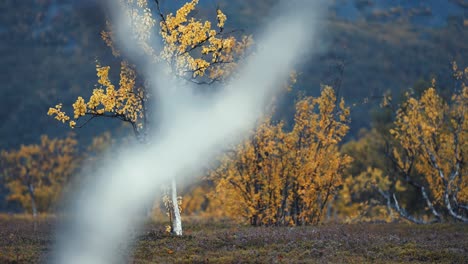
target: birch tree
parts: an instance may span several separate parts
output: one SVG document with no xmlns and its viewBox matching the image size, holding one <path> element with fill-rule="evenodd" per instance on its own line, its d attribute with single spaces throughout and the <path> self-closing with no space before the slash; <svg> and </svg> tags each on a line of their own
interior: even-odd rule
<svg viewBox="0 0 468 264">
<path fill-rule="evenodd" d="M 406 101 L 397 112 L 394 128 L 389 131 L 395 137 L 395 144 L 391 146 L 389 156 L 397 173 L 396 175 L 405 183 L 414 187 L 418 190 L 425 207 L 432 216 L 431 222 L 440 221 L 446 216 L 459 221 L 468 222 L 468 188 L 467 169 L 465 160 L 468 153 L 468 101 L 468 68 L 460 70 L 454 62 L 454 75 L 456 83 L 451 100 L 447 102 L 437 93 L 434 80 L 431 87 L 424 91 L 419 99 L 410 95 Z M 382 194 L 398 213 L 403 217 L 413 222 L 420 223 L 428 222 L 411 215 L 400 205 L 397 193 L 386 192 Z M 422 177 L 414 177 L 415 174 Z"/>
<path fill-rule="evenodd" d="M 77 168 L 81 158 L 78 154 L 76 139 L 72 136 L 62 139 L 52 139 L 46 136 L 42 136 L 40 144 L 22 145 L 19 149 L 0 152 L 0 158 L 1 171 L 2 179 L 9 190 L 8 200 L 18 201 L 26 211 L 30 211 L 35 219 L 37 214 L 43 212 L 49 212 L 60 198 L 64 187 Z"/>
<path fill-rule="evenodd" d="M 248 36 L 238 40 L 224 29 L 227 17 L 220 9 L 216 10 L 216 26 L 209 21 L 202 21 L 193 15 L 199 0 L 193 0 L 186 3 L 173 14 L 163 14 L 158 0 L 154 2 L 156 7 L 154 12 L 149 8 L 148 0 L 123 0 L 119 2 L 125 9 L 133 28 L 133 37 L 143 56 L 149 56 L 156 62 L 165 62 L 169 67 L 171 75 L 184 81 L 201 85 L 209 85 L 226 80 L 236 67 L 236 62 L 243 56 L 245 49 L 251 44 L 251 40 Z M 135 136 L 141 144 L 148 144 L 149 125 L 152 94 L 145 81 L 138 73 L 137 66 L 127 61 L 122 53 L 115 44 L 114 35 L 112 25 L 108 23 L 108 29 L 103 31 L 101 35 L 106 44 L 111 48 L 113 55 L 121 59 L 120 72 L 120 79 L 118 85 L 114 84 L 109 76 L 112 67 L 97 63 L 96 67 L 98 83 L 88 100 L 80 96 L 73 105 L 73 117 L 68 116 L 62 109 L 62 103 L 49 109 L 48 114 L 55 117 L 59 121 L 69 124 L 72 128 L 81 127 L 96 118 L 111 118 L 118 119 L 131 125 Z M 175 178 L 170 185 L 173 193 L 168 196 L 173 205 L 167 207 L 172 209 L 168 214 L 172 216 L 171 231 L 177 235 L 182 235 L 182 227 Z M 162 38 L 164 44 L 161 50 L 155 50 L 151 44 L 154 37 L 152 33 L 159 24 L 159 34 Z M 153 17 L 159 17 L 159 22 Z"/>
</svg>

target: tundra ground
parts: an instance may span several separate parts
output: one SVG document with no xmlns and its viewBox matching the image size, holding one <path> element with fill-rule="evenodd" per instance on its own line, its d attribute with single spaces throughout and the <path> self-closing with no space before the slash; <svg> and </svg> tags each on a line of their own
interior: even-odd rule
<svg viewBox="0 0 468 264">
<path fill-rule="evenodd" d="M 163 223 L 148 223 L 133 241 L 134 248 L 129 258 L 129 263 L 400 263 L 404 262 L 423 263 L 468 263 L 468 225 L 460 224 L 413 225 L 409 224 L 352 224 L 348 225 L 330 224 L 302 227 L 254 227 L 238 225 L 229 221 L 210 222 L 197 220 L 186 220 L 185 225 L 185 233 L 183 237 L 174 237 L 165 233 Z M 0 263 L 26 263 L 47 262 L 54 243 L 54 230 L 58 221 L 54 218 L 45 217 L 38 220 L 36 224 L 26 217 L 0 217 Z"/>
</svg>

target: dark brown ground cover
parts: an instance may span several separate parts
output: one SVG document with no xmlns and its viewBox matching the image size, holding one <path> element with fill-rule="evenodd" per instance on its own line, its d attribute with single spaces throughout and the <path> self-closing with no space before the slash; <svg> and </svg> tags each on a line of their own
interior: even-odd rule
<svg viewBox="0 0 468 264">
<path fill-rule="evenodd" d="M 164 225 L 159 223 L 149 223 L 133 241 L 135 246 L 130 262 L 137 263 L 400 263 L 404 262 L 421 263 L 468 263 L 468 225 L 458 224 L 441 224 L 422 226 L 406 224 L 355 224 L 349 225 L 331 224 L 303 227 L 253 227 L 238 225 L 228 221 L 209 222 L 192 220 L 185 223 L 185 235 L 181 237 L 173 237 L 164 233 Z M 0 217 L 0 263 L 34 263 L 42 260 L 46 262 L 53 245 L 53 232 L 56 220 L 49 218 L 40 219 L 35 227 L 31 219 L 14 217 Z"/>
</svg>

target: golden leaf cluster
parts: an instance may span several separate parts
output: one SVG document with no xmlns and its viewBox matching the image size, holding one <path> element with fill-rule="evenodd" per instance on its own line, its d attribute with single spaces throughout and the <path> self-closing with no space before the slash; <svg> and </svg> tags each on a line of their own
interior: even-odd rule
<svg viewBox="0 0 468 264">
<path fill-rule="evenodd" d="M 48 212 L 59 199 L 65 185 L 71 176 L 75 171 L 79 162 L 79 158 L 77 152 L 77 140 L 72 136 L 62 139 L 52 139 L 46 136 L 42 136 L 40 144 L 22 145 L 18 150 L 2 151 L 0 154 L 1 158 L 2 176 L 9 191 L 8 199 L 20 202 L 23 208 L 29 211 Z"/>
<path fill-rule="evenodd" d="M 468 203 L 468 180 L 463 176 L 468 172 L 463 162 L 464 158 L 468 153 L 468 120 L 468 87 L 462 82 L 461 90 L 453 95 L 449 104 L 439 95 L 434 87 L 427 89 L 420 98 L 410 97 L 398 111 L 395 123 L 395 128 L 390 131 L 397 141 L 399 146 L 393 149 L 393 155 L 401 168 L 407 168 L 413 164 L 417 172 L 425 177 L 423 182 L 427 182 L 430 192 L 437 206 L 447 204 L 446 195 L 451 199 L 464 204 Z M 468 74 L 462 73 L 458 77 L 468 78 Z"/>
<path fill-rule="evenodd" d="M 228 76 L 236 66 L 236 61 L 252 43 L 251 37 L 244 37 L 241 41 L 237 41 L 233 36 L 224 38 L 223 30 L 227 17 L 221 10 L 217 9 L 217 29 L 212 28 L 211 22 L 199 20 L 188 16 L 195 10 L 198 0 L 192 0 L 180 8 L 175 15 L 169 14 L 164 20 L 160 22 L 161 31 L 161 35 L 165 44 L 160 56 L 163 60 L 167 62 L 175 74 L 181 77 L 191 78 L 202 77 L 208 72 L 208 78 L 212 80 L 229 77 Z"/>
<path fill-rule="evenodd" d="M 140 120 L 144 117 L 144 103 L 146 99 L 143 87 L 136 86 L 136 77 L 135 70 L 127 62 L 122 61 L 120 71 L 120 81 L 117 89 L 109 78 L 110 67 L 97 65 L 96 68 L 98 80 L 97 86 L 93 91 L 87 102 L 83 97 L 79 96 L 73 105 L 72 104 L 74 113 L 73 120 L 61 109 L 62 105 L 58 105 L 54 108 L 49 108 L 48 115 L 54 116 L 58 120 L 64 122 L 71 120 L 69 124 L 72 128 L 76 126 L 76 120 L 86 115 L 91 116 L 104 116 L 115 117 L 133 123 L 140 124 Z"/>
<path fill-rule="evenodd" d="M 331 214 L 335 219 L 347 222 L 366 221 L 393 221 L 400 218 L 419 223 L 440 222 L 446 215 L 465 222 L 463 209 L 467 202 L 468 182 L 464 176 L 467 172 L 464 162 L 468 149 L 466 142 L 468 138 L 467 110 L 468 102 L 468 68 L 461 69 L 453 62 L 453 78 L 456 84 L 451 100 L 438 94 L 436 87 L 436 80 L 432 78 L 430 86 L 419 97 L 410 91 L 406 93 L 406 98 L 397 111 L 389 107 L 395 117 L 395 122 L 376 126 L 370 131 L 364 131 L 361 138 L 357 141 L 352 140 L 343 146 L 343 151 L 355 157 L 355 161 L 348 171 L 342 187 L 335 198 Z M 385 95 L 383 106 L 392 104 L 391 95 Z M 415 195 L 419 197 L 420 205 L 415 205 L 412 199 Z M 416 207 L 425 210 L 415 212 Z M 411 208 L 411 213 L 405 208 Z"/>
<path fill-rule="evenodd" d="M 349 108 L 345 107 L 344 101 L 337 102 L 334 91 L 331 87 L 325 87 L 320 97 L 316 98 L 308 97 L 301 100 L 296 104 L 295 124 L 291 132 L 286 132 L 282 122 L 274 124 L 268 118 L 259 125 L 252 138 L 238 146 L 234 152 L 224 156 L 219 167 L 210 174 L 215 183 L 216 189 L 213 199 L 218 199 L 223 201 L 224 210 L 232 216 L 239 216 L 247 220 L 253 225 L 291 225 L 314 224 L 321 220 L 325 207 L 342 182 L 342 171 L 351 161 L 350 157 L 339 153 L 338 145 L 349 129 Z"/>
</svg>

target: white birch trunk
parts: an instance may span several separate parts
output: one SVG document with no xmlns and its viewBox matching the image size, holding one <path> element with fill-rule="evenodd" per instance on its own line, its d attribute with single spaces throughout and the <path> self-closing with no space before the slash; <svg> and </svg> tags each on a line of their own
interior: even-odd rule
<svg viewBox="0 0 468 264">
<path fill-rule="evenodd" d="M 28 189 L 30 196 L 31 200 L 31 204 L 33 217 L 33 229 L 35 233 L 37 229 L 37 220 L 36 222 L 37 216 L 37 209 L 34 192 L 34 186 L 31 184 L 28 185 Z"/>
<path fill-rule="evenodd" d="M 180 212 L 178 203 L 177 194 L 176 183 L 175 179 L 172 179 L 171 188 L 172 197 L 173 209 L 174 212 L 172 221 L 173 221 L 172 225 L 173 231 L 174 234 L 178 236 L 182 236 L 182 224 Z"/>
<path fill-rule="evenodd" d="M 34 186 L 31 184 L 28 185 L 28 190 L 30 195 L 32 211 L 33 218 L 36 219 L 37 215 L 37 208 L 35 199 L 34 190 Z"/>
</svg>

